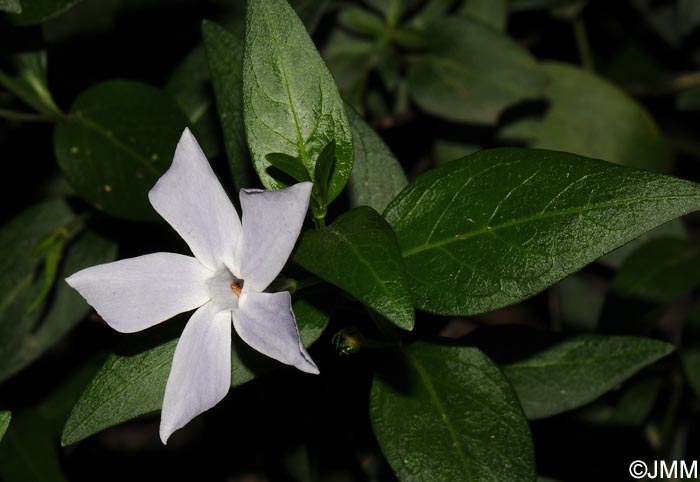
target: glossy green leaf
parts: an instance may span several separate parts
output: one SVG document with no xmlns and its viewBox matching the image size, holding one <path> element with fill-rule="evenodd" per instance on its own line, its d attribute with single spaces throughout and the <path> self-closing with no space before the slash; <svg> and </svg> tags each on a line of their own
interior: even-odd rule
<svg viewBox="0 0 700 482">
<path fill-rule="evenodd" d="M 212 22 L 204 22 L 202 28 L 204 43 L 206 49 L 209 68 L 216 98 L 216 102 L 228 160 L 234 185 L 237 190 L 256 186 L 257 182 L 251 166 L 245 136 L 243 117 L 242 68 L 243 58 L 243 23 L 236 23 L 233 29 L 228 30 Z"/>
<path fill-rule="evenodd" d="M 352 129 L 354 150 L 354 165 L 347 187 L 351 207 L 364 206 L 370 206 L 379 212 L 383 211 L 388 204 L 407 184 L 406 175 L 402 167 L 378 134 L 372 129 L 350 105 L 346 106 L 347 116 Z"/>
<path fill-rule="evenodd" d="M 419 107 L 431 114 L 455 121 L 489 124 L 495 124 L 503 110 L 513 104 L 543 95 L 545 85 L 545 78 L 528 52 L 507 36 L 477 21 L 455 16 L 438 19 L 426 27 L 426 37 L 430 43 L 426 51 L 411 57 L 408 75 L 409 92 Z"/>
<path fill-rule="evenodd" d="M 62 445 L 70 445 L 107 428 L 160 409 L 177 341 L 174 339 L 137 354 L 112 354 L 107 360 L 85 391 L 73 409 L 64 427 L 61 441 Z M 232 352 L 232 387 L 239 386 L 279 364 L 259 354 L 234 336 L 234 348 Z M 307 347 L 320 337 L 329 320 L 330 308 L 316 301 L 297 300 L 293 305 L 302 341 Z"/>
<path fill-rule="evenodd" d="M 2 439 L 6 432 L 9 426 L 11 419 L 11 412 L 9 411 L 0 411 L 0 441 L 2 441 Z"/>
<path fill-rule="evenodd" d="M 59 115 L 60 111 L 52 97 L 47 84 L 47 60 L 45 51 L 35 51 L 18 54 L 12 57 L 12 62 L 14 66 L 14 71 L 0 71 L 0 85 L 6 88 L 7 90 L 40 113 L 52 116 Z"/>
<path fill-rule="evenodd" d="M 613 287 L 617 292 L 628 296 L 641 298 L 653 301 L 670 301 L 691 291 L 700 284 L 700 248 L 689 241 L 684 239 L 668 238 L 659 238 L 650 241 L 642 246 L 628 257 L 617 272 L 613 282 Z"/>
<path fill-rule="evenodd" d="M 529 358 L 503 367 L 504 372 L 516 391 L 526 414 L 531 419 L 547 417 L 580 407 L 595 399 L 625 380 L 644 367 L 671 353 L 674 349 L 672 345 L 657 340 L 635 337 L 590 335 L 572 338 Z"/>
<path fill-rule="evenodd" d="M 247 9 L 246 36 L 243 66 L 243 100 L 246 134 L 256 171 L 266 187 L 274 189 L 283 187 L 283 184 L 271 177 L 267 170 L 269 166 L 266 156 L 271 153 L 281 153 L 300 158 L 310 174 L 314 173 L 316 160 L 323 149 L 333 140 L 336 145 L 336 161 L 329 188 L 328 201 L 333 200 L 343 189 L 351 172 L 353 161 L 352 135 L 343 104 L 333 79 L 299 19 L 285 0 L 250 0 Z"/>
<path fill-rule="evenodd" d="M 266 156 L 267 161 L 274 167 L 278 169 L 298 182 L 310 182 L 311 180 L 308 172 L 299 159 L 285 154 L 277 153 L 273 153 Z"/>
<path fill-rule="evenodd" d="M 326 228 L 308 231 L 303 234 L 293 255 L 293 260 L 307 270 L 341 288 L 401 328 L 411 331 L 414 323 L 414 312 L 404 266 L 394 233 L 384 219 L 374 210 L 368 207 L 358 207 L 342 215 Z"/>
<path fill-rule="evenodd" d="M 504 31 L 506 26 L 508 13 L 508 4 L 507 0 L 466 0 L 458 11 L 460 15 L 479 21 L 499 31 Z"/>
<path fill-rule="evenodd" d="M 512 139 L 530 141 L 532 147 L 564 151 L 639 168 L 662 171 L 669 167 L 671 160 L 669 147 L 656 123 L 644 107 L 622 90 L 606 80 L 580 68 L 564 64 L 551 62 L 542 65 L 542 69 L 550 78 L 546 93 L 549 106 L 542 120 L 527 119 L 507 127 L 501 137 Z"/>
<path fill-rule="evenodd" d="M 521 149 L 495 149 L 482 151 L 432 170 L 416 179 L 386 209 L 385 216 L 394 229 L 404 256 L 416 307 L 439 314 L 465 315 L 490 311 L 525 299 L 543 290 L 601 256 L 664 222 L 700 208 L 700 187 L 688 181 L 559 152 Z"/>
<path fill-rule="evenodd" d="M 31 25 L 40 23 L 55 17 L 66 11 L 82 0 L 22 0 L 22 10 L 20 14 L 13 17 L 13 21 L 18 25 Z"/>
<path fill-rule="evenodd" d="M 176 145 L 187 123 L 187 119 L 172 99 L 162 91 L 152 86 L 131 81 L 114 80 L 99 84 L 83 92 L 73 104 L 68 119 L 58 124 L 54 137 L 54 149 L 59 165 L 68 181 L 78 193 L 97 207 L 115 216 L 137 220 L 151 220 L 160 219 L 150 205 L 146 194 L 171 164 Z"/>
<path fill-rule="evenodd" d="M 392 370 L 375 377 L 371 388 L 370 413 L 373 429 L 383 453 L 400 481 L 450 482 L 457 481 L 482 482 L 531 482 L 535 480 L 534 454 L 528 425 L 514 392 L 498 368 L 485 355 L 475 348 L 438 346 L 420 342 L 402 350 L 401 362 Z"/>
</svg>

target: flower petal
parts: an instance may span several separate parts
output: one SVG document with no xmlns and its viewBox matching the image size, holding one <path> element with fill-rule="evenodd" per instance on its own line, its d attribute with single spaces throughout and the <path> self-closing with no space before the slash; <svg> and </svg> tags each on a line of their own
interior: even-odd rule
<svg viewBox="0 0 700 482">
<path fill-rule="evenodd" d="M 275 293 L 243 292 L 239 301 L 239 310 L 233 312 L 233 324 L 239 336 L 249 345 L 260 352 L 285 364 L 291 365 L 307 373 L 318 374 L 319 370 L 303 346 L 299 334 L 289 292 L 284 291 Z"/>
<path fill-rule="evenodd" d="M 305 182 L 280 190 L 241 190 L 240 197 L 243 221 L 243 232 L 236 253 L 236 260 L 239 271 L 238 276 L 244 280 L 244 289 L 254 291 L 264 291 L 281 271 L 290 255 L 298 237 L 308 208 L 312 183 Z"/>
<path fill-rule="evenodd" d="M 211 269 L 217 269 L 225 265 L 232 269 L 236 244 L 241 230 L 239 217 L 196 140 L 189 129 L 185 129 L 177 146 L 171 167 L 159 180 L 149 193 L 149 199 L 155 209 L 180 235 L 186 242 L 197 259 Z"/>
<path fill-rule="evenodd" d="M 117 331 L 129 333 L 142 330 L 179 314 L 199 307 L 209 300 L 209 294 L 206 288 L 206 280 L 214 274 L 193 257 L 170 253 L 156 253 L 118 261 L 87 268 L 72 275 L 65 280 L 70 286 L 77 290 L 108 324 Z"/>
<path fill-rule="evenodd" d="M 160 429 L 161 441 L 165 444 L 172 433 L 185 425 L 199 414 L 211 408 L 224 398 L 231 386 L 231 311 L 217 311 L 213 304 L 208 303 L 197 310 L 190 319 L 178 341 L 165 391 L 162 409 Z"/>
</svg>

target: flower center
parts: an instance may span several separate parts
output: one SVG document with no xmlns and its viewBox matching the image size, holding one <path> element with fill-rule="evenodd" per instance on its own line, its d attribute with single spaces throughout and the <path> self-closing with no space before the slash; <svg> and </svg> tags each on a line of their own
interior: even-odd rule
<svg viewBox="0 0 700 482">
<path fill-rule="evenodd" d="M 222 268 L 212 275 L 207 281 L 207 288 L 211 300 L 220 310 L 237 309 L 239 300 L 242 293 L 242 289 L 244 284 L 243 280 L 236 277 L 226 268 Z"/>
<path fill-rule="evenodd" d="M 239 283 L 235 282 L 233 282 L 230 284 L 230 288 L 234 293 L 237 297 L 240 297 L 242 289 Z"/>
</svg>

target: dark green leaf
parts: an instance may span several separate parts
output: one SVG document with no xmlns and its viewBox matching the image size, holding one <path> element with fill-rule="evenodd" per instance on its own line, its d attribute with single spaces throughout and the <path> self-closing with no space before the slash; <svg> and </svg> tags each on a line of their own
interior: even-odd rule
<svg viewBox="0 0 700 482">
<path fill-rule="evenodd" d="M 353 160 L 352 134 L 346 116 L 343 104 L 333 79 L 301 22 L 285 0 L 250 0 L 247 9 L 246 37 L 243 67 L 243 92 L 244 116 L 247 138 L 257 173 L 266 187 L 274 189 L 284 186 L 268 174 L 267 153 L 282 153 L 299 158 L 310 173 L 314 172 L 316 159 L 329 142 L 335 141 L 336 162 L 329 187 L 328 201 L 333 200 L 343 189 L 351 172 Z"/>
<path fill-rule="evenodd" d="M 347 116 L 352 129 L 354 150 L 354 167 L 348 182 L 348 191 L 351 207 L 370 206 L 379 212 L 383 211 L 388 204 L 407 184 L 407 179 L 403 169 L 381 138 L 362 118 L 351 106 L 346 105 Z"/>
<path fill-rule="evenodd" d="M 671 238 L 659 238 L 650 241 L 639 248 L 627 258 L 618 271 L 613 281 L 613 288 L 618 292 L 625 295 L 655 301 L 670 301 L 691 291 L 700 284 L 700 249 L 687 240 Z"/>
<path fill-rule="evenodd" d="M 12 59 L 14 66 L 14 72 L 4 72 L 0 69 L 0 84 L 17 97 L 40 113 L 53 116 L 59 115 L 60 111 L 53 99 L 47 85 L 47 76 L 46 53 L 42 50 L 15 55 Z"/>
<path fill-rule="evenodd" d="M 54 138 L 54 150 L 60 166 L 67 179 L 79 194 L 99 208 L 115 216 L 137 220 L 160 219 L 148 202 L 147 193 L 171 164 L 176 145 L 187 123 L 187 119 L 169 96 L 157 88 L 136 82 L 116 80 L 99 84 L 83 92 L 73 104 L 68 119 L 57 126 Z"/>
<path fill-rule="evenodd" d="M 308 231 L 303 234 L 293 255 L 293 260 L 312 273 L 338 286 L 403 329 L 412 330 L 414 322 L 414 312 L 401 254 L 396 243 L 396 239 L 390 227 L 378 213 L 369 207 L 358 207 L 342 215 L 326 228 Z"/>
<path fill-rule="evenodd" d="M 331 0 L 291 0 L 290 4 L 304 24 L 310 35 L 315 31 L 319 21 L 328 8 Z"/>
<path fill-rule="evenodd" d="M 466 0 L 459 11 L 460 15 L 479 21 L 499 31 L 504 31 L 506 26 L 508 13 L 508 2 L 505 0 Z"/>
<path fill-rule="evenodd" d="M 243 117 L 242 70 L 243 54 L 243 23 L 236 23 L 231 31 L 211 22 L 204 22 L 202 28 L 203 37 L 214 91 L 229 164 L 234 185 L 237 190 L 256 186 L 257 182 L 251 166 L 245 136 Z"/>
<path fill-rule="evenodd" d="M 669 147 L 657 125 L 644 107 L 622 90 L 604 79 L 577 67 L 556 63 L 544 63 L 541 69 L 551 78 L 545 93 L 550 105 L 542 120 L 525 119 L 523 124 L 516 123 L 506 128 L 501 137 L 531 141 L 532 147 L 570 152 L 633 167 L 662 171 L 669 167 L 671 159 Z"/>
<path fill-rule="evenodd" d="M 73 409 L 64 427 L 61 442 L 65 446 L 79 441 L 104 429 L 152 412 L 160 410 L 174 352 L 178 339 L 174 339 L 138 354 L 123 355 L 115 354 L 110 356 L 85 391 Z M 256 376 L 277 365 L 256 352 L 236 338 L 232 355 L 232 388 L 241 385 L 251 380 Z M 302 341 L 308 347 L 319 338 L 330 319 L 329 309 L 316 301 L 298 300 L 293 304 Z"/>
<path fill-rule="evenodd" d="M 37 24 L 57 16 L 69 9 L 82 0 L 22 0 L 22 12 L 13 18 L 14 23 L 18 25 L 30 25 Z"/>
<path fill-rule="evenodd" d="M 473 20 L 459 17 L 446 17 L 430 23 L 426 28 L 426 36 L 429 41 L 428 50 L 411 58 L 408 76 L 409 90 L 417 105 L 431 114 L 455 121 L 495 124 L 503 110 L 512 104 L 543 95 L 546 79 L 538 69 L 534 59 L 520 46 L 504 34 Z"/>
<path fill-rule="evenodd" d="M 9 426 L 11 419 L 11 412 L 9 411 L 0 411 L 0 441 L 2 441 L 2 439 L 6 432 Z"/>
<path fill-rule="evenodd" d="M 584 405 L 600 396 L 631 376 L 639 370 L 672 352 L 674 347 L 667 343 L 651 339 L 622 336 L 598 336 L 590 335 L 573 338 L 544 351 L 530 358 L 504 367 L 504 373 L 515 389 L 528 418 L 535 419 L 555 415 Z"/>
<path fill-rule="evenodd" d="M 388 206 L 385 215 L 395 231 L 404 256 L 416 307 L 442 314 L 465 315 L 490 311 L 528 298 L 648 230 L 669 220 L 700 208 L 700 187 L 688 181 L 559 152 L 521 149 L 496 149 L 482 151 L 432 170 L 416 179 Z"/>
<path fill-rule="evenodd" d="M 373 429 L 384 455 L 401 482 L 425 481 L 436 482 L 468 481 L 473 482 L 531 482 L 535 480 L 534 456 L 529 428 L 514 392 L 499 370 L 488 358 L 475 348 L 438 346 L 424 343 L 417 343 L 403 350 L 402 364 L 393 371 L 386 374 L 387 378 L 376 377 L 371 388 L 370 413 Z"/>
<path fill-rule="evenodd" d="M 271 153 L 266 156 L 267 161 L 274 167 L 278 169 L 295 180 L 299 182 L 311 181 L 310 177 L 308 172 L 299 159 L 295 158 L 295 157 L 280 153 Z"/>
<path fill-rule="evenodd" d="M 0 0 L 0 11 L 2 11 L 14 14 L 20 14 L 22 11 L 22 7 L 19 0 Z"/>
<path fill-rule="evenodd" d="M 335 142 L 331 141 L 320 153 L 315 163 L 314 180 L 314 188 L 325 206 L 329 203 L 328 195 L 328 190 L 331 177 L 330 178 L 335 162 Z"/>
</svg>

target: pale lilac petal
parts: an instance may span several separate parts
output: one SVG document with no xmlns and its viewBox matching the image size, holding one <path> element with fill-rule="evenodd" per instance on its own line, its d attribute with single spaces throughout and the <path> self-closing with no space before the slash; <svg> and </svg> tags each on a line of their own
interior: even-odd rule
<svg viewBox="0 0 700 482">
<path fill-rule="evenodd" d="M 312 185 L 308 181 L 280 190 L 241 190 L 240 195 L 243 231 L 236 253 L 236 260 L 239 271 L 238 276 L 244 280 L 244 289 L 254 291 L 263 291 L 280 273 L 293 249 L 300 232 L 308 207 Z"/>
<path fill-rule="evenodd" d="M 177 146 L 171 167 L 159 180 L 149 193 L 150 202 L 158 213 L 176 230 L 189 246 L 196 258 L 211 269 L 216 269 L 226 265 L 232 270 L 236 245 L 241 229 L 239 217 L 196 140 L 189 129 L 185 129 Z"/>
<path fill-rule="evenodd" d="M 199 307 L 209 300 L 209 294 L 206 288 L 206 280 L 214 274 L 193 257 L 170 253 L 156 253 L 100 265 L 84 269 L 67 278 L 66 282 L 80 293 L 86 300 L 111 327 L 120 332 L 134 332 L 142 330 L 179 314 Z"/>
<path fill-rule="evenodd" d="M 319 370 L 303 346 L 299 334 L 289 292 L 270 293 L 244 292 L 241 296 L 239 302 L 239 309 L 233 313 L 233 323 L 236 331 L 243 341 L 258 351 L 285 364 L 291 365 L 307 373 L 318 374 Z"/>
<path fill-rule="evenodd" d="M 160 429 L 161 440 L 165 444 L 172 433 L 185 425 L 199 414 L 211 408 L 224 398 L 228 391 L 231 383 L 231 311 L 217 311 L 213 304 L 209 303 L 200 308 L 192 315 L 177 344 L 163 400 Z"/>
</svg>

